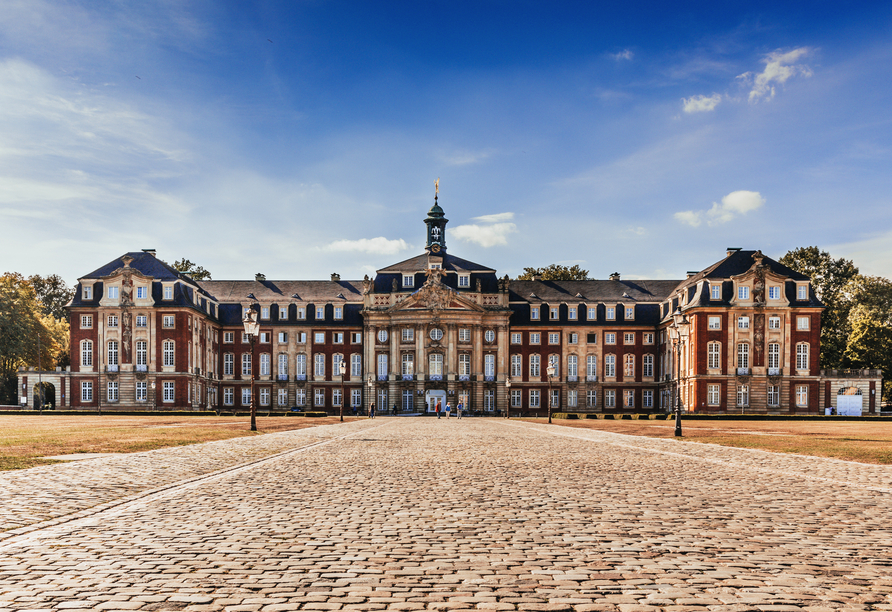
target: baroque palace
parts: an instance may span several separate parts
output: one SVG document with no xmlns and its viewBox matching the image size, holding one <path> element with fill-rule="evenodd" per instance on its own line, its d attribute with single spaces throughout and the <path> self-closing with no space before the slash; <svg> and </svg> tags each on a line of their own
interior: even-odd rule
<svg viewBox="0 0 892 612">
<path fill-rule="evenodd" d="M 554 412 L 668 412 L 679 401 L 686 412 L 789 414 L 822 414 L 829 408 L 858 406 L 858 412 L 878 414 L 879 371 L 825 372 L 820 369 L 820 304 L 808 278 L 755 251 L 729 249 L 724 259 L 682 280 L 622 280 L 618 273 L 605 280 L 568 281 L 514 280 L 447 252 L 445 214 L 436 199 L 426 218 L 426 252 L 377 271 L 375 278 L 347 282 L 334 273 L 328 281 L 272 281 L 261 277 L 240 281 L 196 281 L 157 259 L 154 250 L 127 253 L 80 279 L 70 309 L 71 371 L 40 373 L 55 386 L 55 408 L 79 410 L 248 410 L 253 376 L 258 410 L 340 410 L 367 410 L 370 403 L 407 413 L 430 412 L 439 404 L 462 402 L 467 409 L 491 414 L 544 415 L 550 403 Z M 252 345 L 241 320 L 252 309 L 258 315 L 261 332 Z M 21 371 L 19 383 L 24 395 L 37 383 L 37 373 Z"/>
</svg>

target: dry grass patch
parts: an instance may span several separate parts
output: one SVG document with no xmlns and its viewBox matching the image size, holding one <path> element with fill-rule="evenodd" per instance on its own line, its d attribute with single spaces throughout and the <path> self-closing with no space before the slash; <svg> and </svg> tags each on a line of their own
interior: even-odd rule
<svg viewBox="0 0 892 612">
<path fill-rule="evenodd" d="M 0 470 L 20 469 L 57 462 L 43 458 L 49 456 L 82 453 L 129 453 L 288 430 L 294 430 L 339 422 L 337 417 L 317 418 L 295 417 L 257 417 L 258 432 L 250 432 L 249 417 L 165 416 L 66 415 L 0 416 Z"/>
<path fill-rule="evenodd" d="M 683 441 L 710 443 L 733 447 L 762 449 L 768 451 L 827 457 L 872 464 L 892 464 L 892 422 L 878 421 L 827 421 L 715 421 L 683 420 Z M 587 420 L 555 420 L 559 426 L 601 430 L 632 435 L 663 438 L 674 438 L 674 421 L 628 420 Z"/>
</svg>

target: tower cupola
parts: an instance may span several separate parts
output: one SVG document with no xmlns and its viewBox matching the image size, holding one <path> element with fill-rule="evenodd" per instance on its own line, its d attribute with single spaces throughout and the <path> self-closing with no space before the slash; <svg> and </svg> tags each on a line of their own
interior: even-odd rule
<svg viewBox="0 0 892 612">
<path fill-rule="evenodd" d="M 424 221 L 427 227 L 427 240 L 425 249 L 430 253 L 437 254 L 444 252 L 446 250 L 445 233 L 445 227 L 449 220 L 445 218 L 445 213 L 438 203 L 438 190 L 439 178 L 435 183 L 435 199 L 434 204 L 428 213 L 427 217 Z"/>
</svg>

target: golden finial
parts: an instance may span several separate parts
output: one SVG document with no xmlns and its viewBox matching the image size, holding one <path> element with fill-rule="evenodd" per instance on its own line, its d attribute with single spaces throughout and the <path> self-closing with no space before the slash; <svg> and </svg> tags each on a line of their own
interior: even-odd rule
<svg viewBox="0 0 892 612">
<path fill-rule="evenodd" d="M 439 178 L 438 176 L 438 178 L 435 182 L 435 195 L 438 195 Z"/>
</svg>

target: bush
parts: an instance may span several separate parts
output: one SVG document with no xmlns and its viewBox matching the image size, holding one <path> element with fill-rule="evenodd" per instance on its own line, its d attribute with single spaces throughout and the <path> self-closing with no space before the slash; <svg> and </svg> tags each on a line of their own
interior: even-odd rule
<svg viewBox="0 0 892 612">
<path fill-rule="evenodd" d="M 297 417 L 324 417 L 328 416 L 327 412 L 321 411 L 303 411 L 305 412 L 288 413 L 287 412 L 288 416 Z"/>
<path fill-rule="evenodd" d="M 579 415 L 576 413 L 557 412 L 552 414 L 552 419 L 579 419 Z"/>
</svg>

